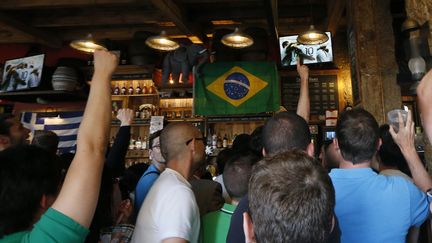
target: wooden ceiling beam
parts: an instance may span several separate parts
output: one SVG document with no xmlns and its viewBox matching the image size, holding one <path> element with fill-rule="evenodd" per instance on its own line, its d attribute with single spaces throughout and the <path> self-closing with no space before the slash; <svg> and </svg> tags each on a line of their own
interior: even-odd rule
<svg viewBox="0 0 432 243">
<path fill-rule="evenodd" d="M 108 25 L 120 25 L 143 24 L 156 24 L 160 18 L 159 14 L 158 14 L 153 11 L 144 12 L 142 11 L 129 11 L 127 12 L 120 12 L 116 13 L 108 12 L 100 12 L 92 14 L 91 13 L 63 15 L 39 16 L 32 18 L 31 22 L 33 26 L 40 27 L 70 27 L 85 26 Z"/>
<path fill-rule="evenodd" d="M 192 36 L 197 36 L 200 41 L 204 42 L 205 35 L 199 30 L 198 26 L 191 23 L 187 20 L 187 17 L 183 9 L 171 0 L 151 0 L 152 4 L 168 18 L 175 23 L 175 24 L 184 34 Z"/>
<path fill-rule="evenodd" d="M 267 15 L 268 28 L 271 40 L 276 45 L 280 44 L 279 43 L 278 38 L 279 38 L 278 29 L 279 29 L 278 24 L 278 0 L 263 0 L 266 5 Z"/>
<path fill-rule="evenodd" d="M 344 12 L 346 5 L 346 0 L 328 0 L 328 16 L 326 30 L 330 31 L 333 35 L 335 35 L 337 31 Z"/>
<path fill-rule="evenodd" d="M 13 10 L 22 9 L 32 9 L 39 8 L 37 9 L 48 8 L 61 8 L 76 7 L 97 6 L 116 5 L 133 4 L 137 4 L 137 0 L 37 0 L 39 1 L 31 0 L 0 0 L 0 9 L 5 10 L 15 9 Z"/>
<path fill-rule="evenodd" d="M 79 38 L 83 38 L 85 36 L 89 33 L 92 33 L 93 38 L 97 40 L 109 39 L 112 40 L 128 40 L 132 39 L 135 32 L 142 31 L 148 31 L 156 33 L 162 28 L 156 26 L 140 27 L 131 27 L 106 27 L 102 28 L 100 27 L 96 27 L 81 29 L 73 29 L 62 31 L 62 35 L 63 39 L 68 41 Z M 184 35 L 184 33 L 179 30 L 175 27 L 163 27 L 172 35 Z"/>
<path fill-rule="evenodd" d="M 56 48 L 60 48 L 62 45 L 62 40 L 54 34 L 34 28 L 11 17 L 4 13 L 0 12 L 0 24 L 4 25 L 10 28 L 29 36 L 29 42 L 35 42 L 51 47 Z"/>
</svg>

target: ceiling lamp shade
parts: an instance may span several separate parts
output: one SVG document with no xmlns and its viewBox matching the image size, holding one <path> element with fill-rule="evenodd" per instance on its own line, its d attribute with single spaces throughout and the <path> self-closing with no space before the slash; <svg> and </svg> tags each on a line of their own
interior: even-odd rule
<svg viewBox="0 0 432 243">
<path fill-rule="evenodd" d="M 175 50 L 181 46 L 176 42 L 168 37 L 165 31 L 162 31 L 160 35 L 152 36 L 147 38 L 145 42 L 147 46 L 148 45 L 151 48 L 162 51 L 171 51 Z"/>
<path fill-rule="evenodd" d="M 329 38 L 326 33 L 315 29 L 314 25 L 310 25 L 310 27 L 307 31 L 300 34 L 297 38 L 297 42 L 304 45 L 316 45 L 321 44 L 326 42 Z"/>
<path fill-rule="evenodd" d="M 249 46 L 253 45 L 254 41 L 252 37 L 242 32 L 237 28 L 235 28 L 234 32 L 223 36 L 221 40 L 221 42 L 225 45 L 229 47 L 238 49 L 243 48 L 249 47 Z"/>
<path fill-rule="evenodd" d="M 96 43 L 91 34 L 89 34 L 85 37 L 87 38 L 72 41 L 70 44 L 71 47 L 78 50 L 89 53 L 92 53 L 96 50 L 107 50 L 107 48 L 100 44 Z"/>
</svg>

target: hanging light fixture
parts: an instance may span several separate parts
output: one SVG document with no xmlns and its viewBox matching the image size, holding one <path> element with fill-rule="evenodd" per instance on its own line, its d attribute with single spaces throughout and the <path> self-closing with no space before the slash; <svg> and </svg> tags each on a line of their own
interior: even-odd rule
<svg viewBox="0 0 432 243">
<path fill-rule="evenodd" d="M 305 45 L 318 45 L 327 42 L 329 38 L 325 32 L 315 29 L 314 25 L 310 25 L 310 28 L 306 31 L 298 35 L 297 40 L 298 43 Z"/>
<path fill-rule="evenodd" d="M 164 51 L 171 51 L 175 50 L 181 46 L 176 42 L 168 37 L 165 31 L 162 31 L 160 35 L 152 36 L 147 38 L 145 42 L 148 46 L 154 49 Z"/>
<path fill-rule="evenodd" d="M 249 47 L 249 46 L 253 45 L 254 41 L 252 37 L 242 32 L 237 28 L 235 28 L 234 32 L 223 36 L 221 40 L 221 42 L 225 45 L 229 47 L 238 49 L 243 48 Z"/>
<path fill-rule="evenodd" d="M 88 34 L 85 39 L 73 40 L 70 44 L 71 47 L 78 50 L 89 53 L 93 53 L 96 50 L 106 50 L 108 49 L 101 44 L 97 43 L 94 41 L 92 34 Z"/>
</svg>

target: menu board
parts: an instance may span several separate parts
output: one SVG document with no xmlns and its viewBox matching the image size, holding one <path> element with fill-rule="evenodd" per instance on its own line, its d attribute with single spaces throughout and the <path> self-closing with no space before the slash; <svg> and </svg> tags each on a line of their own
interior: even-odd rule
<svg viewBox="0 0 432 243">
<path fill-rule="evenodd" d="M 338 98 L 337 75 L 325 75 L 313 76 L 313 75 L 309 77 L 310 115 L 325 115 L 325 110 L 338 110 Z M 289 111 L 296 111 L 299 97 L 300 89 L 300 78 L 295 76 L 282 76 L 281 79 L 281 91 L 282 105 Z"/>
</svg>

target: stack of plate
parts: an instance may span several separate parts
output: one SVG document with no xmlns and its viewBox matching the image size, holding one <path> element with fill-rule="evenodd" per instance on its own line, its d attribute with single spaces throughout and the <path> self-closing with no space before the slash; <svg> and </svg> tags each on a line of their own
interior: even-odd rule
<svg viewBox="0 0 432 243">
<path fill-rule="evenodd" d="M 54 90 L 59 90 L 74 91 L 76 88 L 78 83 L 77 81 L 78 79 L 77 74 L 74 68 L 59 66 L 55 71 L 52 77 L 52 85 Z"/>
</svg>

